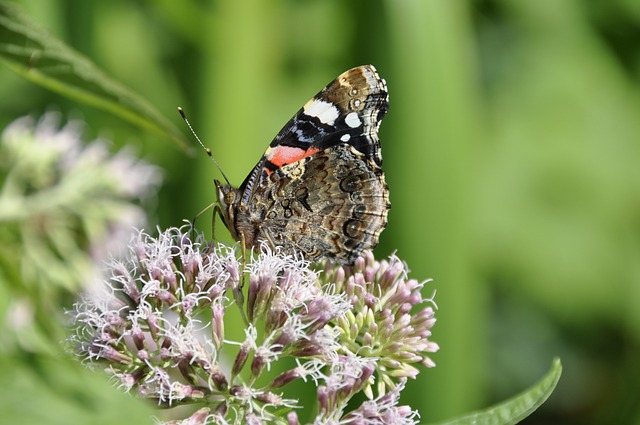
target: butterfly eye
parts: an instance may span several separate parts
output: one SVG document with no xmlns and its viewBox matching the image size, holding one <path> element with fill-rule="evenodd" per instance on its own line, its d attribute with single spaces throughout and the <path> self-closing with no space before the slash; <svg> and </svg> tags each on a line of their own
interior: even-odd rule
<svg viewBox="0 0 640 425">
<path fill-rule="evenodd" d="M 236 192 L 232 190 L 228 190 L 224 195 L 224 200 L 225 204 L 230 205 L 231 205 L 234 203 L 236 196 Z"/>
</svg>

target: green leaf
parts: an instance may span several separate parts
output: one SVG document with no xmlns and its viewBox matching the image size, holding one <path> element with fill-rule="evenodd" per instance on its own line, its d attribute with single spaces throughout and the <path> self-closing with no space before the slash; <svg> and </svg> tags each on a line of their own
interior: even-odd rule
<svg viewBox="0 0 640 425">
<path fill-rule="evenodd" d="M 544 403 L 554 390 L 561 376 L 562 368 L 560 360 L 557 357 L 553 362 L 552 366 L 549 372 L 536 384 L 520 394 L 499 404 L 484 410 L 479 411 L 451 420 L 432 425 L 465 425 L 469 424 L 480 425 L 497 425 L 516 424 L 533 413 L 538 407 Z"/>
<path fill-rule="evenodd" d="M 107 75 L 88 59 L 53 36 L 22 13 L 15 6 L 0 0 L 0 57 L 9 67 L 29 80 L 69 98 L 103 109 L 137 125 L 169 137 L 185 150 L 189 148 L 183 136 L 172 123 L 143 98 Z"/>
</svg>

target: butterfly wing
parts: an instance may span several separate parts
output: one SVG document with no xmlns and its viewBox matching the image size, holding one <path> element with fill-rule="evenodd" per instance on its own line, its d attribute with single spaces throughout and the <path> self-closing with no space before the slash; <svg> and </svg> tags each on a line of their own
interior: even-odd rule
<svg viewBox="0 0 640 425">
<path fill-rule="evenodd" d="M 283 166 L 270 175 L 264 188 L 263 205 L 257 205 L 258 209 L 264 208 L 264 218 L 257 237 L 283 249 L 287 253 L 301 252 L 307 259 L 313 261 L 322 258 L 328 258 L 343 263 L 352 263 L 365 249 L 371 249 L 377 245 L 379 235 L 386 225 L 389 206 L 388 189 L 381 169 L 361 152 L 347 144 L 338 144 L 290 165 Z"/>
<path fill-rule="evenodd" d="M 233 192 L 229 202 L 220 201 L 226 226 L 250 248 L 262 240 L 289 253 L 302 252 L 308 260 L 327 258 L 343 263 L 352 263 L 363 250 L 371 249 L 377 245 L 379 235 L 386 225 L 389 205 L 388 190 L 381 167 L 382 161 L 378 131 L 381 120 L 388 110 L 388 95 L 385 81 L 378 76 L 374 66 L 368 65 L 351 69 L 342 74 L 302 107 L 276 136 L 260 161 L 238 190 L 227 187 L 229 193 Z"/>
<path fill-rule="evenodd" d="M 382 161 L 378 131 L 380 123 L 388 109 L 388 94 L 385 81 L 379 77 L 373 65 L 365 65 L 348 70 L 339 76 L 303 106 L 283 128 L 273 140 L 260 161 L 240 187 L 243 194 L 241 202 L 248 205 L 254 191 L 268 175 L 285 165 L 293 163 L 335 145 L 342 144 L 350 145 L 370 159 L 380 168 Z"/>
</svg>

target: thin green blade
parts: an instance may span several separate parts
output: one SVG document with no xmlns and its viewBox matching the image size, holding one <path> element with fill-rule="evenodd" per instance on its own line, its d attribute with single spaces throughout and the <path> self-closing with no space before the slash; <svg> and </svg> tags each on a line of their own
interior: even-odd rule
<svg viewBox="0 0 640 425">
<path fill-rule="evenodd" d="M 182 148 L 187 150 L 189 145 L 174 125 L 148 102 L 130 89 L 110 77 L 87 58 L 74 50 L 32 21 L 14 6 L 6 2 L 0 1 L 0 57 L 9 67 L 29 80 L 69 98 L 103 109 L 139 126 L 168 137 L 174 141 Z"/>
<path fill-rule="evenodd" d="M 516 424 L 533 413 L 538 407 L 544 403 L 554 390 L 561 376 L 562 368 L 560 360 L 556 358 L 553 362 L 551 369 L 538 383 L 518 395 L 490 408 L 472 413 L 449 421 L 437 423 L 432 425 L 499 425 Z"/>
</svg>

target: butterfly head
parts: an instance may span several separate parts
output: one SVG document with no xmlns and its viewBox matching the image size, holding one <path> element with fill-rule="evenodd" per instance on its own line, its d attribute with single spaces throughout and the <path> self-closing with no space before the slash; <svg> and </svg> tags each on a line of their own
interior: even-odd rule
<svg viewBox="0 0 640 425">
<path fill-rule="evenodd" d="M 222 184 L 219 180 L 215 180 L 217 200 L 221 217 L 225 225 L 232 234 L 233 237 L 237 239 L 234 223 L 235 217 L 236 204 L 240 197 L 239 190 L 228 184 Z"/>
</svg>

